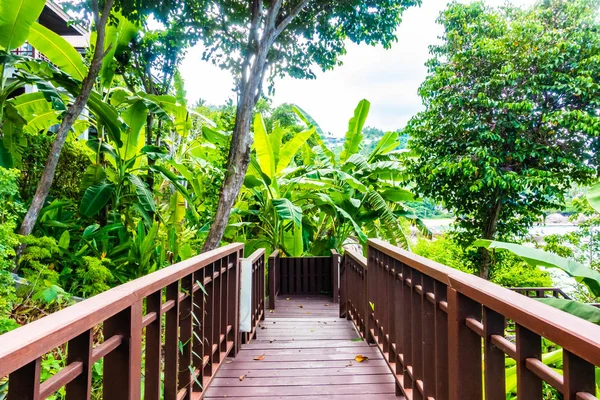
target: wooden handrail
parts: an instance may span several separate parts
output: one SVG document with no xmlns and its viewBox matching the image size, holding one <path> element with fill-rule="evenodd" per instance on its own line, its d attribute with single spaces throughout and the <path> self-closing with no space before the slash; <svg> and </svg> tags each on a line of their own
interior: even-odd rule
<svg viewBox="0 0 600 400">
<path fill-rule="evenodd" d="M 91 364 L 104 357 L 105 381 L 110 381 L 110 385 L 105 385 L 105 395 L 117 400 L 139 397 L 142 356 L 142 329 L 146 328 L 146 398 L 157 398 L 160 387 L 160 359 L 163 352 L 165 365 L 164 399 L 174 399 L 182 394 L 191 395 L 193 379 L 208 382 L 226 355 L 235 355 L 239 348 L 238 337 L 239 260 L 243 254 L 243 244 L 235 243 L 197 256 L 117 287 L 0 336 L 0 377 L 9 376 L 9 398 L 38 399 L 40 394 L 47 395 L 53 389 L 67 384 L 67 393 L 78 394 L 73 398 L 90 391 Z M 39 386 L 39 364 L 42 356 L 67 343 L 69 363 L 55 379 Z M 92 329 L 103 323 L 105 342 L 92 349 Z M 201 312 L 202 326 L 192 323 L 193 307 L 201 308 Z M 162 314 L 166 315 L 164 352 L 160 351 L 162 344 Z M 194 366 L 199 376 L 194 378 L 186 366 Z M 208 293 L 206 305 L 200 284 L 204 284 Z M 210 365 L 210 373 L 203 373 L 205 365 Z M 197 357 L 192 357 L 192 346 L 196 347 Z M 220 316 L 220 321 L 211 319 L 214 313 Z M 194 335 L 205 340 L 191 340 Z M 147 312 L 143 316 L 144 303 Z M 185 364 L 186 369 L 178 368 Z"/>
<path fill-rule="evenodd" d="M 490 400 L 505 399 L 505 356 L 515 359 L 517 367 L 517 390 L 519 398 L 542 399 L 542 382 L 546 382 L 562 393 L 566 399 L 595 398 L 594 368 L 600 366 L 600 327 L 537 301 L 479 278 L 432 261 L 378 240 L 368 240 L 368 259 L 346 251 L 343 261 L 342 293 L 346 294 L 347 317 L 353 320 L 357 328 L 366 339 L 377 344 L 395 375 L 399 394 L 410 400 L 429 398 L 454 400 L 484 398 Z M 563 376 L 558 374 L 541 362 L 542 337 L 563 348 Z M 514 327 L 516 338 L 506 336 L 505 327 L 508 322 Z M 483 376 L 485 383 L 475 377 Z"/>
</svg>

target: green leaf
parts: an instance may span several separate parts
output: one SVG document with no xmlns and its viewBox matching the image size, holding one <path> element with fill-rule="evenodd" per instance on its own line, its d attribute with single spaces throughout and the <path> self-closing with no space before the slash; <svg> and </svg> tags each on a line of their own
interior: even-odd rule
<svg viewBox="0 0 600 400">
<path fill-rule="evenodd" d="M 276 168 L 276 172 L 279 173 L 285 169 L 300 149 L 315 132 L 315 128 L 313 127 L 305 131 L 298 133 L 284 144 L 279 151 L 279 160 Z"/>
<path fill-rule="evenodd" d="M 292 257 L 298 257 L 302 256 L 303 252 L 302 225 L 297 225 L 293 222 L 290 221 L 287 226 L 284 227 L 283 234 L 283 245 L 287 254 Z"/>
<path fill-rule="evenodd" d="M 348 131 L 347 131 L 343 150 L 340 156 L 340 162 L 343 163 L 352 155 L 359 152 L 362 139 L 363 139 L 362 130 L 369 112 L 370 104 L 366 99 L 362 99 L 359 103 L 354 112 L 354 116 L 350 120 L 348 126 Z"/>
<path fill-rule="evenodd" d="M 103 181 L 106 177 L 106 173 L 102 165 L 98 164 L 92 164 L 87 167 L 82 178 L 81 185 L 81 189 L 84 190 L 91 186 L 95 185 Z"/>
<path fill-rule="evenodd" d="M 64 38 L 47 28 L 36 22 L 32 24 L 28 40 L 36 50 L 40 52 L 50 60 L 50 62 L 69 74 L 79 81 L 83 81 L 89 69 L 84 65 L 81 54 L 68 42 Z"/>
<path fill-rule="evenodd" d="M 3 140 L 0 140 L 0 167 L 6 168 L 8 169 L 13 167 L 13 158 L 10 152 L 5 145 Z"/>
<path fill-rule="evenodd" d="M 555 298 L 539 298 L 538 301 L 548 305 L 596 324 L 600 325 L 600 308 L 595 307 L 590 305 L 572 300 Z"/>
<path fill-rule="evenodd" d="M 507 250 L 515 254 L 531 265 L 536 267 L 541 266 L 549 268 L 558 268 L 564 271 L 581 283 L 584 283 L 595 296 L 600 296 L 600 273 L 573 260 L 567 259 L 554 254 L 537 249 L 517 244 L 480 239 L 472 244 L 477 247 L 484 247 L 490 249 L 496 249 Z"/>
<path fill-rule="evenodd" d="M 123 115 L 123 118 L 128 127 L 126 135 L 122 137 L 123 142 L 123 146 L 120 150 L 121 158 L 125 161 L 130 160 L 138 155 L 143 147 L 145 142 L 144 135 L 140 134 L 143 127 L 145 126 L 148 113 L 148 110 L 142 101 L 137 101 L 127 108 L 127 109 Z"/>
<path fill-rule="evenodd" d="M 25 43 L 29 35 L 31 26 L 39 17 L 47 0 L 0 0 L 0 46 L 8 52 L 19 47 Z"/>
<path fill-rule="evenodd" d="M 21 95 L 9 101 L 25 120 L 26 124 L 23 128 L 24 131 L 31 134 L 36 134 L 40 132 L 45 131 L 54 125 L 59 123 L 59 118 L 60 114 L 47 99 L 44 92 L 40 91 Z"/>
<path fill-rule="evenodd" d="M 264 121 L 260 113 L 257 113 L 254 120 L 254 145 L 256 152 L 256 157 L 262 171 L 266 175 L 273 181 L 275 176 L 275 162 L 270 140 L 265 127 Z"/>
<path fill-rule="evenodd" d="M 113 194 L 115 189 L 114 185 L 106 182 L 102 182 L 95 185 L 88 187 L 85 192 L 80 204 L 79 210 L 81 214 L 88 217 L 92 217 L 98 213 L 109 201 Z"/>
<path fill-rule="evenodd" d="M 292 109 L 296 114 L 309 128 L 314 127 L 316 131 L 317 135 L 317 142 L 319 146 L 330 163 L 334 165 L 336 161 L 334 153 L 327 147 L 323 141 L 323 137 L 326 137 L 323 131 L 315 120 L 311 116 L 298 106 L 293 106 Z"/>
<path fill-rule="evenodd" d="M 128 173 L 127 172 L 126 177 L 135 187 L 135 189 L 139 202 L 143 208 L 145 210 L 149 212 L 156 212 L 156 207 L 154 202 L 153 195 L 146 184 L 138 176 Z"/>
<path fill-rule="evenodd" d="M 124 50 L 135 37 L 139 31 L 139 28 L 119 13 L 113 11 L 111 17 L 119 23 L 109 23 L 106 28 L 105 47 L 106 52 L 99 75 L 101 80 L 102 87 L 109 88 L 114 76 L 116 68 L 115 56 L 122 54 Z"/>
<path fill-rule="evenodd" d="M 301 226 L 302 220 L 302 209 L 292 203 L 289 199 L 282 198 L 280 199 L 273 199 L 272 202 L 277 213 L 280 218 L 284 220 L 291 221 L 297 226 Z"/>
<path fill-rule="evenodd" d="M 413 194 L 409 191 L 405 189 L 401 188 L 389 188 L 384 190 L 380 193 L 383 198 L 389 201 L 395 202 L 414 201 L 415 199 Z"/>
<path fill-rule="evenodd" d="M 376 147 L 371 153 L 368 158 L 369 162 L 373 161 L 378 155 L 385 154 L 397 148 L 401 144 L 398 140 L 399 135 L 397 131 L 391 131 L 386 133 L 379 141 Z"/>
<path fill-rule="evenodd" d="M 65 250 L 68 250 L 70 242 L 70 234 L 68 230 L 65 230 L 61 235 L 58 242 L 58 246 Z"/>
<path fill-rule="evenodd" d="M 593 208 L 598 212 L 600 212 L 600 183 L 599 183 L 592 187 L 591 187 L 586 196 L 589 202 L 591 207 Z"/>
</svg>

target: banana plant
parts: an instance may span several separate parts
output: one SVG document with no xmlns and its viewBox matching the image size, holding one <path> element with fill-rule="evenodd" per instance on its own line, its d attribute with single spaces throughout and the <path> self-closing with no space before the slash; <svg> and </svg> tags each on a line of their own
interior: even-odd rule
<svg viewBox="0 0 600 400">
<path fill-rule="evenodd" d="M 339 159 L 328 149 L 320 138 L 316 141 L 319 145 L 311 149 L 305 149 L 308 159 L 313 160 L 318 166 L 307 175 L 313 179 L 333 181 L 339 190 L 327 194 L 328 198 L 321 196 L 316 204 L 331 216 L 332 223 L 319 226 L 329 226 L 323 237 L 338 237 L 335 247 L 342 246 L 350 235 L 355 235 L 363 245 L 367 236 L 384 238 L 397 245 L 407 248 L 409 243 L 400 222 L 403 219 L 418 227 L 425 235 L 431 235 L 424 225 L 404 203 L 415 200 L 413 194 L 402 186 L 402 182 L 406 180 L 401 152 L 397 151 L 399 144 L 398 132 L 387 132 L 368 157 L 360 154 L 363 128 L 369 113 L 370 103 L 366 100 L 361 100 L 357 106 L 352 117 L 349 121 L 343 149 Z M 322 134 L 322 130 L 314 120 L 298 106 L 293 109 L 306 126 L 315 128 L 317 133 Z M 341 230 L 333 221 L 341 221 L 343 225 Z"/>
<path fill-rule="evenodd" d="M 8 168 L 12 167 L 14 163 L 13 152 L 23 148 L 25 144 L 23 140 L 22 127 L 27 123 L 7 100 L 11 95 L 24 86 L 24 82 L 16 81 L 8 83 L 7 72 L 13 69 L 20 57 L 13 55 L 11 51 L 23 45 L 29 35 L 31 27 L 40 15 L 46 1 L 42 0 L 0 0 L 0 135 L 0 166 Z"/>
<path fill-rule="evenodd" d="M 259 207 L 253 210 L 261 233 L 251 243 L 265 242 L 272 249 L 280 249 L 290 256 L 301 256 L 304 252 L 303 227 L 306 222 L 303 218 L 303 210 L 296 198 L 296 191 L 307 188 L 307 185 L 323 185 L 306 177 L 295 179 L 294 174 L 296 170 L 293 165 L 293 160 L 299 150 L 315 132 L 315 128 L 310 128 L 297 134 L 283 144 L 282 141 L 285 131 L 277 123 L 272 132 L 268 133 L 261 115 L 257 114 L 254 120 L 254 147 L 255 153 L 252 157 L 249 169 L 244 184 L 248 191 L 245 195 L 252 199 Z M 250 215 L 252 211 L 246 211 L 246 216 Z"/>
</svg>

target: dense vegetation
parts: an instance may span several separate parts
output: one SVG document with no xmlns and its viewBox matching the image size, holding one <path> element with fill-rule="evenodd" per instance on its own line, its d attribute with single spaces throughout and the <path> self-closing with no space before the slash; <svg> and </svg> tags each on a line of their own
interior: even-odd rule
<svg viewBox="0 0 600 400">
<path fill-rule="evenodd" d="M 14 0 L 0 0 L 0 213 L 0 334 L 82 299 L 190 257 L 224 242 L 244 242 L 248 253 L 259 247 L 281 251 L 285 256 L 325 255 L 350 245 L 364 246 L 368 238 L 380 238 L 465 272 L 476 274 L 504 286 L 552 286 L 569 279 L 575 299 L 595 303 L 600 299 L 600 187 L 569 203 L 572 221 L 582 220 L 573 234 L 548 236 L 525 248 L 505 242 L 526 242 L 528 229 L 548 211 L 565 208 L 565 197 L 577 185 L 586 188 L 599 180 L 598 150 L 600 127 L 600 29 L 597 0 L 545 0 L 528 9 L 486 7 L 482 2 L 449 4 L 438 20 L 445 30 L 441 45 L 432 46 L 427 78 L 419 90 L 425 107 L 403 129 L 387 132 L 368 126 L 369 100 L 361 100 L 349 117 L 347 132 L 338 149 L 328 145 L 320 125 L 298 105 L 272 106 L 261 87 L 277 76 L 313 78 L 315 65 L 327 70 L 339 65 L 348 40 L 391 47 L 403 11 L 420 0 L 379 2 L 351 1 L 328 8 L 326 2 L 263 2 L 215 8 L 219 1 L 198 1 L 194 9 L 186 1 L 148 2 L 114 1 L 69 3 L 81 19 L 93 25 L 90 50 L 82 56 L 64 39 L 36 22 L 46 0 L 17 0 L 28 11 L 14 14 Z M 198 41 L 206 46 L 205 58 L 234 73 L 238 102 L 219 106 L 187 103 L 184 81 L 176 70 L 187 48 Z M 456 218 L 449 231 L 432 238 L 423 218 Z M 27 41 L 46 57 L 41 60 L 10 53 Z M 533 245 L 577 263 L 577 272 L 568 269 L 560 258 L 549 260 Z M 59 360 L 45 360 L 45 372 L 57 370 Z M 562 269 L 568 276 L 557 279 L 554 269 Z M 150 29 L 151 19 L 161 26 Z"/>
</svg>

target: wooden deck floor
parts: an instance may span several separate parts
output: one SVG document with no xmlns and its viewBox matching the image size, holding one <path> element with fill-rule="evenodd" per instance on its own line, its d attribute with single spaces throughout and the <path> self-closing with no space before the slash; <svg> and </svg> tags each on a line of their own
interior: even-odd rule
<svg viewBox="0 0 600 400">
<path fill-rule="evenodd" d="M 299 400 L 319 398 L 343 400 L 396 399 L 394 379 L 377 347 L 371 347 L 360 339 L 351 322 L 338 318 L 338 305 L 330 303 L 330 298 L 290 296 L 288 301 L 284 298 L 277 299 L 275 312 L 267 314 L 257 333 L 257 338 L 244 346 L 235 359 L 228 359 L 219 371 L 206 392 L 204 398 L 226 398 L 255 400 L 260 399 L 282 399 Z M 357 355 L 367 356 L 369 360 L 361 363 L 354 361 Z"/>
</svg>

